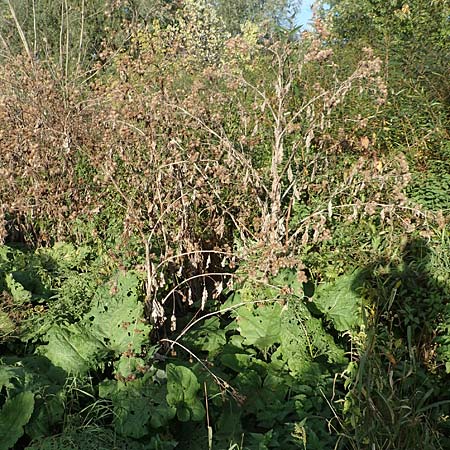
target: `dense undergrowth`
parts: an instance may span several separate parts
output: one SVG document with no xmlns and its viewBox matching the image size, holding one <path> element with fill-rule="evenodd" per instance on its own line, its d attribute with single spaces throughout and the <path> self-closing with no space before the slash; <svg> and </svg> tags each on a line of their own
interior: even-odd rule
<svg viewBox="0 0 450 450">
<path fill-rule="evenodd" d="M 444 449 L 450 447 L 450 308 L 450 281 L 448 93 L 447 21 L 428 36 L 423 35 L 423 21 L 448 13 L 448 2 L 392 2 L 373 13 L 374 1 L 330 1 L 331 12 L 318 9 L 313 31 L 302 32 L 281 26 L 282 2 L 269 2 L 263 15 L 254 2 L 239 2 L 234 12 L 222 1 L 87 2 L 74 0 L 62 2 L 61 16 L 49 14 L 47 2 L 5 2 L 0 31 L 4 45 L 0 67 L 0 202 L 0 449 L 178 449 L 253 450 L 276 449 Z M 358 16 L 371 26 L 344 27 L 341 19 Z M 415 33 L 423 38 L 423 49 L 410 44 Z M 45 37 L 46 28 L 57 30 L 59 38 Z"/>
</svg>

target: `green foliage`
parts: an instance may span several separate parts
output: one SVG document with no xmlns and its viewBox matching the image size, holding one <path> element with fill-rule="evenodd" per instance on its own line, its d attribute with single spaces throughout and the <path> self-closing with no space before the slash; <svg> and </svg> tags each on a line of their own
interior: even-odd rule
<svg viewBox="0 0 450 450">
<path fill-rule="evenodd" d="M 25 449 L 28 450 L 109 450 L 113 449 L 124 450 L 171 450 L 175 448 L 176 442 L 156 436 L 153 436 L 145 443 L 130 440 L 130 438 L 121 438 L 112 430 L 105 428 L 91 427 L 87 427 L 80 430 L 67 431 L 61 435 L 48 437 L 34 442 Z"/>
<path fill-rule="evenodd" d="M 53 326 L 43 338 L 49 342 L 38 350 L 57 366 L 63 368 L 67 373 L 79 375 L 85 374 L 90 368 L 96 368 L 96 365 L 105 359 L 109 352 L 119 355 L 126 352 L 139 354 L 151 328 L 143 323 L 143 306 L 138 301 L 138 287 L 141 281 L 134 275 L 130 273 L 126 275 L 119 274 L 112 287 L 100 286 L 93 298 L 93 305 L 80 322 L 74 324 Z M 115 294 L 111 294 L 111 289 L 116 289 Z"/>
<path fill-rule="evenodd" d="M 176 413 L 176 408 L 166 402 L 166 386 L 159 383 L 164 380 L 158 379 L 158 373 L 154 376 L 147 374 L 141 378 L 127 382 L 108 380 L 100 384 L 99 389 L 99 396 L 111 400 L 113 406 L 114 418 L 113 422 L 116 432 L 123 437 L 136 438 L 140 438 L 147 436 L 151 433 L 151 428 L 157 429 L 166 426 Z"/>
<path fill-rule="evenodd" d="M 29 391 L 25 391 L 18 394 L 11 398 L 8 398 L 4 404 L 0 412 L 0 434 L 2 437 L 0 441 L 0 450 L 7 450 L 12 448 L 17 441 L 23 434 L 24 430 L 23 428 L 29 420 L 33 412 L 34 406 L 34 397 L 33 393 Z"/>
<path fill-rule="evenodd" d="M 15 281 L 12 274 L 7 274 L 5 277 L 5 282 L 7 288 L 11 294 L 14 302 L 20 305 L 26 303 L 30 301 L 32 296 L 31 292 L 27 291 L 20 283 Z"/>
<path fill-rule="evenodd" d="M 11 322 L 15 325 L 14 330 L 22 336 L 24 340 L 40 338 L 53 325 L 67 321 L 80 320 L 85 312 L 89 310 L 90 304 L 99 283 L 106 277 L 106 273 L 102 274 L 102 270 L 98 270 L 99 266 L 105 267 L 104 260 L 93 261 L 91 249 L 85 246 L 75 248 L 72 244 L 56 243 L 52 248 L 42 248 L 34 252 L 26 252 L 18 248 L 12 248 L 4 247 L 4 256 L 0 262 L 0 288 L 7 296 L 8 300 L 0 309 L 5 320 L 5 325 L 12 329 Z M 48 310 L 47 314 L 42 313 Z"/>
<path fill-rule="evenodd" d="M 168 364 L 166 368 L 167 378 L 167 401 L 168 405 L 175 407 L 177 411 L 177 416 L 179 420 L 183 422 L 192 421 L 199 421 L 203 419 L 205 412 L 203 405 L 197 395 L 200 386 L 194 373 L 186 367 Z"/>
<path fill-rule="evenodd" d="M 296 270 L 282 268 L 277 275 L 273 275 L 265 284 L 250 276 L 238 286 L 232 296 L 223 306 L 224 311 L 231 309 L 231 321 L 221 320 L 217 317 L 205 320 L 183 337 L 183 344 L 207 354 L 209 361 L 214 361 L 214 372 L 220 374 L 245 400 L 232 399 L 220 402 L 212 392 L 210 410 L 216 414 L 214 406 L 219 407 L 218 428 L 214 433 L 218 446 L 232 435 L 235 445 L 241 445 L 241 436 L 244 432 L 244 448 L 253 449 L 264 443 L 267 447 L 293 449 L 303 442 L 308 442 L 307 449 L 323 448 L 325 441 L 331 446 L 335 439 L 326 432 L 326 420 L 332 416 L 321 393 L 330 392 L 332 381 L 329 372 L 346 366 L 345 350 L 326 328 L 322 318 L 312 315 L 307 305 L 312 303 L 303 301 L 303 288 Z M 254 428 L 247 425 L 254 422 Z M 312 419 L 311 414 L 319 416 Z M 213 388 L 209 384 L 208 391 Z"/>
<path fill-rule="evenodd" d="M 256 23 L 266 20 L 270 20 L 273 26 L 287 17 L 289 10 L 289 4 L 293 2 L 286 0 L 238 0 L 231 3 L 225 0 L 212 0 L 219 14 L 226 24 L 228 30 L 234 35 L 241 32 L 241 27 L 248 21 Z"/>
<path fill-rule="evenodd" d="M 196 328 L 191 331 L 185 339 L 191 348 L 206 352 L 207 352 L 210 357 L 215 357 L 221 350 L 227 341 L 226 336 L 226 332 L 222 327 L 218 317 L 213 317 L 204 321 L 201 327 Z"/>
<path fill-rule="evenodd" d="M 184 2 L 184 7 L 179 12 L 177 18 L 178 23 L 172 32 L 177 33 L 180 37 L 183 46 L 187 53 L 192 59 L 191 65 L 199 61 L 212 64 L 219 63 L 223 49 L 224 43 L 228 36 L 225 30 L 223 22 L 208 1 L 204 0 L 188 0 Z"/>
<path fill-rule="evenodd" d="M 450 154 L 450 148 L 447 143 L 446 147 L 433 152 L 425 160 L 423 157 L 423 163 L 426 167 L 420 168 L 420 161 L 416 165 L 416 170 L 413 174 L 413 179 L 408 189 L 408 193 L 411 198 L 418 203 L 431 210 L 450 210 L 450 205 L 448 197 L 448 193 L 450 189 L 450 165 L 448 161 Z"/>
<path fill-rule="evenodd" d="M 319 366 L 325 361 L 332 365 L 335 364 L 341 364 L 345 361 L 344 356 L 344 350 L 340 345 L 336 343 L 331 334 L 327 332 L 322 322 L 319 318 L 313 316 L 305 304 L 293 304 L 285 313 L 282 319 L 283 326 L 280 337 L 281 345 L 273 356 L 274 362 L 281 363 L 287 367 L 292 376 L 301 378 L 303 376 L 311 380 L 320 373 Z"/>
<path fill-rule="evenodd" d="M 48 360 L 37 356 L 27 356 L 22 358 L 18 357 L 7 357 L 0 359 L 0 382 L 7 393 L 6 405 L 18 396 L 26 393 L 26 412 L 23 405 L 16 405 L 20 413 L 20 418 L 14 419 L 17 424 L 23 424 L 19 427 L 25 426 L 26 434 L 33 437 L 46 436 L 54 426 L 62 420 L 64 409 L 63 403 L 64 399 L 63 388 L 66 379 L 62 372 L 50 364 Z M 11 415 L 7 414 L 3 419 L 4 420 Z"/>
<path fill-rule="evenodd" d="M 256 308 L 252 305 L 250 308 L 242 307 L 237 310 L 237 318 L 238 330 L 243 338 L 243 344 L 248 346 L 252 345 L 261 351 L 265 351 L 273 345 L 278 342 L 281 330 L 281 306 L 276 302 L 274 305 L 264 305 Z"/>
<path fill-rule="evenodd" d="M 362 273 L 357 271 L 351 274 L 340 276 L 335 282 L 322 285 L 318 287 L 312 300 L 314 304 L 320 312 L 324 314 L 327 319 L 331 321 L 334 327 L 338 331 L 345 331 L 354 329 L 363 324 L 360 294 L 358 291 L 361 287 Z"/>
<path fill-rule="evenodd" d="M 68 0 L 56 6 L 51 0 L 11 0 L 10 3 L 20 25 L 24 38 L 21 38 L 8 4 L 6 0 L 2 2 L 2 13 L 0 25 L 0 33 L 9 56 L 23 52 L 25 40 L 33 56 L 38 60 L 59 62 L 61 71 L 65 71 L 66 63 L 69 70 L 79 76 L 81 70 L 89 70 L 98 59 L 106 41 L 120 48 L 126 40 L 126 26 L 138 18 L 142 20 L 150 20 L 155 17 L 166 21 L 171 15 L 171 5 L 166 5 L 166 0 L 136 1 L 122 0 L 115 2 L 105 2 L 101 0 Z"/>
<path fill-rule="evenodd" d="M 445 112 L 448 104 L 448 89 L 449 51 L 447 43 L 450 32 L 449 20 L 450 6 L 448 1 L 432 1 L 422 0 L 400 1 L 364 0 L 357 2 L 346 0 L 334 0 L 326 3 L 332 8 L 324 16 L 329 23 L 333 39 L 338 39 L 348 48 L 367 45 L 371 46 L 377 54 L 382 55 L 385 62 L 384 74 L 389 90 L 388 100 L 380 112 L 382 117 L 380 126 L 376 131 L 379 147 L 390 150 L 407 145 L 413 153 L 416 159 L 422 159 L 414 147 L 418 149 L 419 153 L 444 149 L 447 141 L 448 119 Z M 408 115 L 408 121 L 402 120 Z"/>
<path fill-rule="evenodd" d="M 47 345 L 41 347 L 41 352 L 55 365 L 62 368 L 69 374 L 82 375 L 86 374 L 94 363 L 105 358 L 107 351 L 102 341 L 101 341 L 91 334 L 86 333 L 84 327 L 75 324 L 64 327 L 58 326 L 49 330 L 44 339 L 49 340 Z M 96 364 L 93 368 L 97 369 Z"/>
</svg>

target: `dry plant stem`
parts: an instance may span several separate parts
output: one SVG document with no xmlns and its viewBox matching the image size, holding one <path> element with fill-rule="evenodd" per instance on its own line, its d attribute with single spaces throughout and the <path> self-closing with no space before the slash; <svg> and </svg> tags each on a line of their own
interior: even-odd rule
<svg viewBox="0 0 450 450">
<path fill-rule="evenodd" d="M 294 145 L 289 156 L 287 164 L 282 168 L 284 160 L 284 140 L 287 130 L 286 118 L 287 108 L 286 101 L 294 80 L 295 74 L 289 66 L 289 73 L 286 79 L 285 73 L 286 67 L 289 63 L 290 51 L 290 47 L 281 50 L 271 49 L 277 63 L 277 69 L 275 87 L 275 105 L 270 108 L 274 121 L 273 128 L 273 136 L 274 140 L 272 148 L 271 165 L 271 190 L 269 195 L 270 205 L 270 213 L 263 226 L 263 231 L 267 236 L 268 242 L 272 245 L 279 243 L 285 233 L 285 220 L 283 220 L 282 203 L 282 176 L 289 166 L 289 162 L 293 157 L 297 147 Z"/>
<path fill-rule="evenodd" d="M 90 71 L 86 72 L 80 76 L 80 78 L 86 76 L 80 83 L 80 85 L 86 84 L 87 83 L 93 78 L 96 76 L 109 65 L 110 65 L 113 60 L 122 52 L 125 45 L 131 38 L 131 35 L 129 35 L 118 48 L 99 68 L 93 71 Z"/>
<path fill-rule="evenodd" d="M 256 239 L 256 236 L 230 212 L 228 208 L 223 203 L 217 191 L 211 184 L 209 177 L 205 175 L 198 165 L 194 163 L 195 168 L 210 187 L 212 192 L 218 200 L 221 208 L 222 208 L 224 213 L 228 215 L 231 219 L 237 230 L 239 231 L 241 239 L 244 241 L 245 237 L 243 233 L 244 228 L 248 235 L 255 239 Z M 204 122 L 200 121 L 201 125 L 206 127 L 207 131 L 213 133 L 213 135 L 220 138 L 218 134 L 204 124 Z M 177 141 L 174 141 L 177 147 L 178 147 L 184 151 L 187 150 L 181 146 Z M 215 160 L 203 160 L 202 158 L 201 162 L 218 162 Z M 228 139 L 226 139 L 227 144 L 227 148 L 232 148 L 230 143 Z M 183 107 L 182 109 L 184 113 L 189 114 Z M 184 163 L 193 164 L 188 161 L 182 161 Z M 194 118 L 192 115 L 188 115 L 192 118 Z M 198 122 L 199 119 L 195 118 Z"/>
<path fill-rule="evenodd" d="M 32 0 L 33 21 L 33 31 L 34 35 L 33 50 L 33 55 L 36 56 L 37 54 L 37 32 L 36 19 L 36 15 L 35 0 Z"/>
<path fill-rule="evenodd" d="M 419 209 L 411 207 L 401 205 L 387 204 L 371 202 L 358 203 L 360 204 L 353 203 L 333 206 L 333 209 L 339 209 L 351 207 L 355 207 L 360 208 L 369 204 L 370 203 L 378 207 L 385 208 L 389 208 L 413 211 L 416 215 L 420 216 L 426 220 L 427 218 L 427 214 Z M 322 209 L 315 212 L 300 221 L 299 226 L 295 232 L 291 235 L 287 244 L 291 245 L 293 242 L 303 230 L 300 226 L 306 223 L 311 219 L 316 216 L 324 215 L 328 214 L 329 208 L 327 207 L 326 209 Z"/>
<path fill-rule="evenodd" d="M 136 126 L 128 122 L 116 119 L 113 120 L 115 121 L 111 120 L 108 121 L 114 124 L 119 124 L 126 125 L 126 126 L 140 134 L 141 136 L 146 137 L 146 134 L 140 129 Z"/>
<path fill-rule="evenodd" d="M 227 313 L 243 306 L 254 304 L 273 303 L 277 301 L 276 297 L 271 299 L 259 300 L 246 302 L 242 302 L 233 306 L 209 313 L 206 314 L 187 325 L 180 333 L 174 341 L 175 343 L 179 341 L 190 329 L 198 323 L 210 317 Z M 281 290 L 281 288 L 277 286 L 270 286 L 276 288 Z"/>
<path fill-rule="evenodd" d="M 80 69 L 81 59 L 83 44 L 84 32 L 85 12 L 85 0 L 82 0 L 81 7 L 81 17 L 80 32 L 78 49 L 77 66 L 77 73 L 78 73 Z"/>
<path fill-rule="evenodd" d="M 325 90 L 307 101 L 286 120 L 286 115 L 288 111 L 287 100 L 295 77 L 301 74 L 304 62 L 300 63 L 295 71 L 289 65 L 290 52 L 291 48 L 270 48 L 276 62 L 276 79 L 274 92 L 275 98 L 273 102 L 269 100 L 267 94 L 242 77 L 237 78 L 240 82 L 249 87 L 260 97 L 269 110 L 273 120 L 273 141 L 270 170 L 271 182 L 271 188 L 268 196 L 270 205 L 263 209 L 269 213 L 264 216 L 263 233 L 269 244 L 275 244 L 283 238 L 288 242 L 288 219 L 282 207 L 282 200 L 296 184 L 297 180 L 293 180 L 283 193 L 281 189 L 283 175 L 289 170 L 290 164 L 298 148 L 298 143 L 294 144 L 291 149 L 284 167 L 282 167 L 285 158 L 284 139 L 295 122 L 305 111 L 309 111 L 314 104 L 324 98 L 325 116 L 329 116 L 334 106 L 340 103 L 351 89 L 355 81 L 365 77 L 364 66 L 360 64 L 352 74 L 332 90 Z M 323 131 L 324 118 L 310 113 L 308 130 L 305 134 L 305 146 L 309 148 L 312 135 L 319 122 L 319 128 Z M 288 72 L 285 76 L 287 67 Z"/>
<path fill-rule="evenodd" d="M 276 120 L 276 114 L 265 92 L 263 92 L 254 85 L 247 80 L 241 76 L 238 76 L 232 73 L 228 72 L 227 71 L 227 76 L 236 80 L 250 88 L 260 97 L 263 101 L 264 106 L 267 106 L 271 114 L 273 119 Z"/>
<path fill-rule="evenodd" d="M 64 19 L 64 2 L 61 2 L 61 19 L 60 23 L 59 44 L 59 64 L 61 72 L 63 72 L 63 40 L 64 22 L 63 17 Z"/>
<path fill-rule="evenodd" d="M 220 196 L 217 192 L 211 185 L 211 183 L 208 177 L 204 175 L 198 165 L 194 163 L 194 166 L 199 173 L 201 174 L 205 181 L 211 188 L 211 190 L 220 203 L 220 207 L 224 210 L 222 211 L 229 216 L 237 230 L 239 231 L 241 238 L 244 242 L 245 238 L 243 231 L 243 228 L 249 237 L 250 235 L 254 240 L 257 237 L 245 225 L 240 222 L 238 218 L 236 218 L 222 202 Z"/>
<path fill-rule="evenodd" d="M 206 417 L 206 421 L 208 432 L 211 430 L 210 424 L 209 407 L 208 396 L 206 382 L 204 382 L 204 389 L 205 403 Z M 213 449 L 212 448 L 212 444 L 213 443 L 209 442 L 209 450 Z"/>
<path fill-rule="evenodd" d="M 1 33 L 0 34 L 0 39 L 2 43 L 2 44 L 6 51 L 8 55 L 11 55 L 11 52 L 9 47 L 6 41 Z"/>
<path fill-rule="evenodd" d="M 225 147 L 226 149 L 230 150 L 243 167 L 247 168 L 250 172 L 258 186 L 261 187 L 268 195 L 268 190 L 264 185 L 260 176 L 254 168 L 250 161 L 234 147 L 230 141 L 225 135 L 221 135 L 210 127 L 203 121 L 199 118 L 191 113 L 183 107 L 175 104 L 169 105 L 180 110 L 189 117 L 195 120 L 201 127 L 207 131 L 213 136 L 217 138 Z"/>
<path fill-rule="evenodd" d="M 210 375 L 214 380 L 218 386 L 219 386 L 226 392 L 233 396 L 234 399 L 240 403 L 244 400 L 243 396 L 241 395 L 224 380 L 218 376 L 214 374 L 200 358 L 196 356 L 193 352 L 183 345 L 178 342 L 171 340 L 166 338 L 161 340 L 160 342 L 166 342 L 171 344 L 172 349 L 175 344 L 185 351 L 198 362 L 202 365 L 202 366 Z"/>
<path fill-rule="evenodd" d="M 172 208 L 175 205 L 183 198 L 181 197 L 185 197 L 189 195 L 189 193 L 184 193 L 171 202 L 167 207 L 159 216 L 157 221 L 153 227 L 147 240 L 149 244 L 153 238 L 153 236 L 158 226 L 162 221 L 164 217 Z"/>
<path fill-rule="evenodd" d="M 238 275 L 232 273 L 216 272 L 210 272 L 206 273 L 195 275 L 183 280 L 179 283 L 172 289 L 169 292 L 163 299 L 160 304 L 164 304 L 168 299 L 173 294 L 178 291 L 179 287 L 195 279 L 202 278 L 217 276 L 220 276 L 225 277 L 223 276 L 238 278 Z"/>
<path fill-rule="evenodd" d="M 33 57 L 30 50 L 27 40 L 18 20 L 14 9 L 12 5 L 10 0 L 7 0 L 8 5 L 15 24 L 20 37 L 22 42 L 22 44 L 31 62 L 32 60 L 33 62 Z"/>
<path fill-rule="evenodd" d="M 153 273 L 152 266 L 150 247 L 154 234 L 157 228 L 162 221 L 164 217 L 181 198 L 189 194 L 184 193 L 167 206 L 165 210 L 160 214 L 157 221 L 153 227 L 148 238 L 143 238 L 144 245 L 146 256 L 146 270 L 147 274 L 146 299 L 145 304 L 149 315 L 155 323 L 164 319 L 164 311 L 162 305 L 158 301 L 156 297 L 157 292 L 155 291 L 153 296 L 153 281 L 156 276 L 157 272 Z M 167 240 L 163 229 L 163 236 L 167 247 Z M 162 205 L 162 201 L 160 198 L 160 202 Z"/>
<path fill-rule="evenodd" d="M 66 30 L 65 51 L 65 80 L 67 83 L 68 77 L 69 54 L 69 12 L 68 7 L 67 0 L 64 0 L 65 15 L 65 19 L 66 25 L 65 23 Z"/>
<path fill-rule="evenodd" d="M 267 239 L 269 244 L 273 245 L 279 242 L 283 232 L 283 223 L 281 220 L 281 177 L 279 168 L 283 162 L 284 152 L 284 148 L 283 131 L 285 123 L 284 114 L 284 105 L 286 94 L 289 88 L 290 84 L 285 85 L 283 78 L 284 62 L 282 56 L 277 54 L 278 70 L 277 79 L 275 87 L 277 102 L 274 120 L 273 134 L 274 140 L 272 149 L 271 166 L 271 188 L 269 196 L 270 202 L 270 214 L 269 222 L 264 224 L 263 229 L 263 233 L 267 233 Z"/>
<path fill-rule="evenodd" d="M 170 257 L 165 258 L 164 260 L 160 262 L 156 268 L 156 270 L 157 270 L 169 261 L 184 257 L 184 256 L 188 256 L 198 254 L 215 254 L 233 257 L 234 256 L 236 256 L 232 253 L 223 251 L 215 250 L 193 250 L 195 251 L 191 251 L 177 254 Z"/>
</svg>

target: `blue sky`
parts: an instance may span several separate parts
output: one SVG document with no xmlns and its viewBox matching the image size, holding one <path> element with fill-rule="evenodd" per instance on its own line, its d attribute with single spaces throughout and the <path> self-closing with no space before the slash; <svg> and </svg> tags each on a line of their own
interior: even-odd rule
<svg viewBox="0 0 450 450">
<path fill-rule="evenodd" d="M 299 12 L 297 18 L 296 22 L 300 25 L 303 25 L 303 28 L 305 28 L 309 20 L 311 19 L 312 15 L 311 5 L 312 5 L 314 0 L 303 0 L 302 3 L 300 13 Z"/>
</svg>

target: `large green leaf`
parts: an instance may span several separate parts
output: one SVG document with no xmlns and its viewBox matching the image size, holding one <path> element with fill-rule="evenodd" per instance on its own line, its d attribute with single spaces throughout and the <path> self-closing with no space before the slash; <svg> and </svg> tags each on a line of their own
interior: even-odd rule
<svg viewBox="0 0 450 450">
<path fill-rule="evenodd" d="M 101 398 L 108 398 L 112 401 L 114 409 L 114 423 L 117 433 L 122 436 L 134 438 L 141 438 L 149 433 L 148 425 L 154 428 L 159 428 L 166 425 L 176 414 L 176 408 L 167 404 L 166 399 L 166 387 L 153 382 L 149 373 L 147 376 L 133 381 L 127 382 L 109 380 L 104 382 L 99 385 L 99 394 Z"/>
<path fill-rule="evenodd" d="M 353 329 L 358 325 L 362 323 L 361 300 L 358 290 L 361 286 L 362 280 L 362 274 L 358 270 L 353 273 L 339 277 L 335 282 L 322 285 L 318 287 L 313 298 L 313 303 L 333 324 L 337 331 L 345 331 Z"/>
<path fill-rule="evenodd" d="M 198 349 L 202 351 L 207 351 L 210 358 L 212 358 L 219 353 L 221 348 L 226 344 L 226 331 L 220 328 L 220 321 L 217 317 L 213 317 L 208 319 L 199 327 L 189 332 L 189 334 L 184 338 L 184 342 L 186 342 L 190 348 Z"/>
<path fill-rule="evenodd" d="M 29 421 L 34 409 L 34 394 L 28 390 L 20 393 L 13 397 L 6 400 L 0 413 L 0 450 L 7 450 L 13 447 L 17 441 L 24 433 L 24 427 Z"/>
<path fill-rule="evenodd" d="M 52 258 L 50 259 L 58 266 L 59 270 L 66 271 L 79 268 L 85 265 L 90 252 L 89 246 L 81 246 L 75 247 L 73 244 L 64 242 L 57 242 L 50 248 L 40 248 L 37 253 L 42 257 Z"/>
<path fill-rule="evenodd" d="M 54 365 L 63 368 L 67 373 L 81 375 L 86 373 L 91 368 L 97 367 L 102 358 L 107 352 L 105 345 L 85 327 L 79 324 L 74 324 L 66 326 L 55 326 L 50 329 L 46 336 L 48 340 L 48 344 L 40 348 L 42 354 L 46 356 Z"/>
<path fill-rule="evenodd" d="M 303 380 L 309 379 L 313 382 L 318 373 L 318 367 L 317 362 L 318 358 L 325 359 L 331 364 L 344 362 L 344 350 L 337 346 L 332 337 L 323 327 L 322 320 L 314 317 L 302 301 L 295 302 L 291 302 L 288 307 L 283 310 L 282 317 L 282 324 L 280 335 L 280 345 L 273 355 L 271 365 L 275 368 L 280 368 L 286 367 L 292 376 L 297 377 L 301 376 Z"/>
<path fill-rule="evenodd" d="M 16 328 L 15 324 L 14 323 L 6 312 L 0 310 L 0 336 L 3 337 L 8 335 L 14 332 Z"/>
<path fill-rule="evenodd" d="M 115 413 L 114 418 L 114 425 L 116 430 L 119 435 L 133 438 L 141 438 L 149 433 L 147 426 L 152 410 L 152 405 L 148 400 L 147 396 L 143 395 L 142 388 L 140 381 L 126 383 L 113 381 L 107 381 L 100 385 L 99 393 L 101 397 L 108 397 L 112 399 Z"/>
<path fill-rule="evenodd" d="M 203 419 L 205 412 L 203 405 L 197 395 L 200 386 L 194 373 L 189 368 L 172 364 L 168 364 L 166 369 L 167 377 L 167 403 L 177 408 L 177 418 L 182 422 L 193 421 L 198 421 Z"/>
<path fill-rule="evenodd" d="M 271 278 L 270 283 L 281 288 L 285 290 L 289 288 L 290 293 L 298 297 L 303 297 L 303 282 L 299 278 L 299 273 L 291 269 L 285 269 L 280 269 L 277 275 Z"/>
<path fill-rule="evenodd" d="M 15 303 L 20 304 L 26 303 L 30 301 L 32 297 L 32 294 L 24 288 L 22 284 L 15 280 L 12 274 L 6 274 L 5 279 L 6 285 L 13 298 Z"/>
<path fill-rule="evenodd" d="M 253 305 L 240 307 L 237 311 L 238 317 L 237 316 L 238 329 L 244 340 L 244 345 L 253 345 L 263 351 L 267 350 L 270 346 L 280 341 L 281 321 L 281 307 L 277 302 L 269 305 L 267 304 L 255 307 Z"/>
<path fill-rule="evenodd" d="M 138 291 L 139 281 L 134 274 L 123 274 L 118 276 L 114 286 L 103 286 L 98 289 L 95 300 L 95 304 L 79 323 L 68 325 L 54 325 L 45 336 L 49 344 L 40 347 L 40 351 L 51 360 L 53 364 L 72 374 L 84 374 L 91 368 L 98 368 L 110 351 L 117 356 L 128 351 L 140 353 L 143 345 L 147 340 L 150 327 L 143 323 L 143 305 L 138 300 Z"/>
<path fill-rule="evenodd" d="M 12 368 L 2 365 L 0 365 L 0 391 L 5 386 L 8 388 L 13 386 L 10 381 L 10 380 L 14 375 L 14 371 Z"/>
<path fill-rule="evenodd" d="M 1 360 L 0 371 L 0 386 L 4 385 L 9 397 L 14 397 L 17 393 L 26 392 L 38 393 L 35 398 L 34 409 L 30 421 L 26 424 L 25 431 L 28 437 L 33 438 L 39 438 L 53 432 L 55 424 L 60 423 L 64 414 L 65 394 L 63 387 L 66 381 L 65 372 L 59 368 L 55 367 L 47 358 L 40 356 L 33 355 L 20 357 L 16 356 L 6 357 Z"/>
<path fill-rule="evenodd" d="M 85 317 L 84 322 L 91 330 L 93 334 L 103 341 L 105 346 L 117 353 L 132 351 L 140 353 L 142 345 L 147 341 L 147 337 L 150 331 L 150 327 L 143 323 L 144 312 L 142 303 L 138 301 L 139 286 L 140 282 L 136 275 L 130 273 L 119 275 L 112 290 L 110 286 L 102 286 L 97 292 L 95 304 Z M 114 291 L 113 295 L 110 290 Z"/>
</svg>

